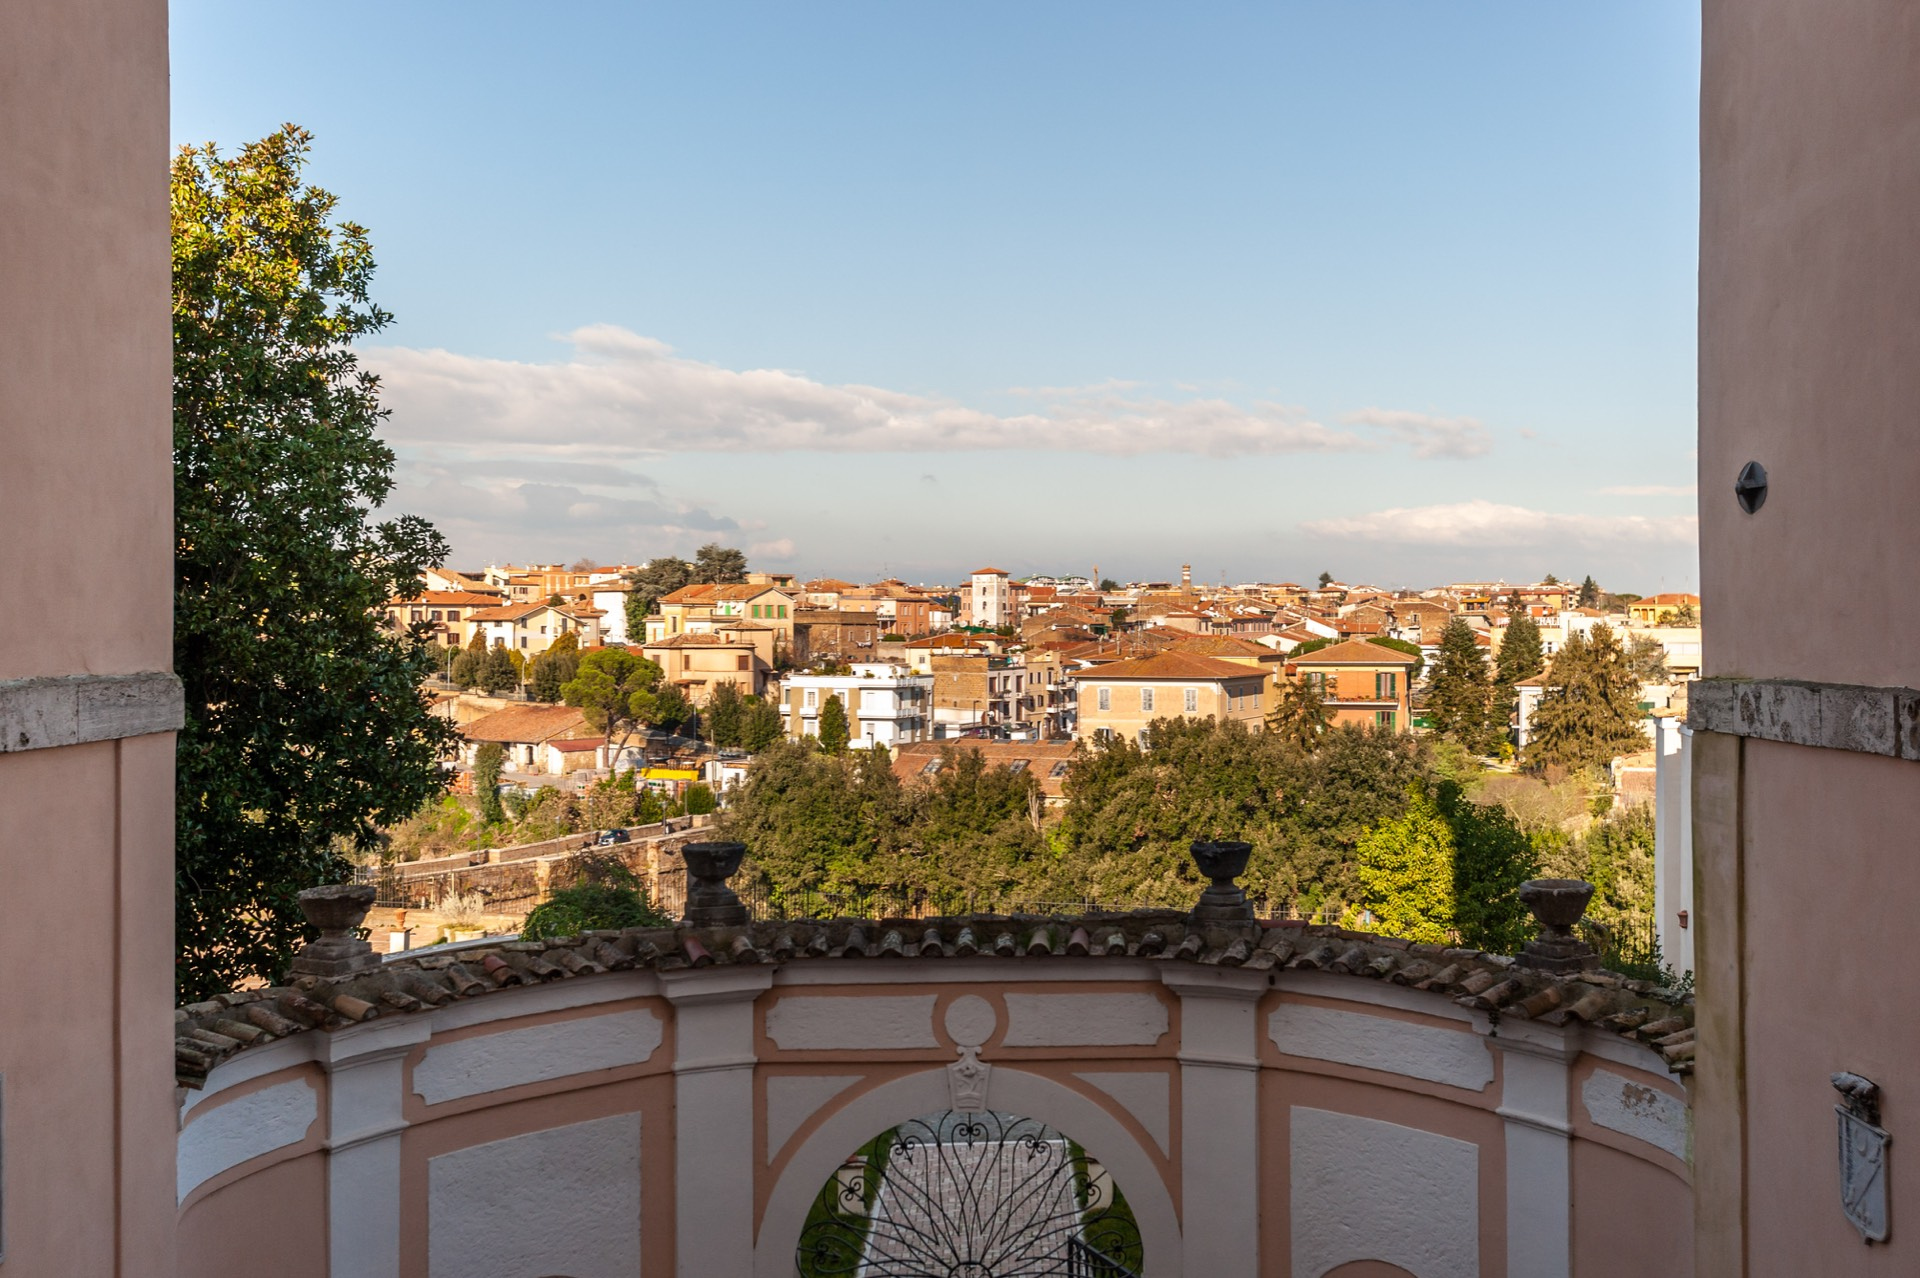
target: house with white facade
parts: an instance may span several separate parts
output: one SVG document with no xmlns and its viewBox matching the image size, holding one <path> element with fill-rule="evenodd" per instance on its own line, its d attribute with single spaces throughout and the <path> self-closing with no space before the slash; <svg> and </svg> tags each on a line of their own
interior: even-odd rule
<svg viewBox="0 0 1920 1278">
<path fill-rule="evenodd" d="M 933 675 L 916 673 L 905 666 L 882 663 L 855 664 L 850 675 L 797 675 L 787 679 L 784 686 L 788 737 L 796 741 L 819 735 L 819 714 L 829 699 L 838 697 L 847 716 L 850 744 L 867 748 L 876 745 L 895 746 L 931 739 Z"/>
</svg>

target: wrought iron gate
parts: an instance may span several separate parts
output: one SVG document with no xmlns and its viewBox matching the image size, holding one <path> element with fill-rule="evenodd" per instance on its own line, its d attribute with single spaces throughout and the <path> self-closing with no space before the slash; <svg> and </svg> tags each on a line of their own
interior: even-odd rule
<svg viewBox="0 0 1920 1278">
<path fill-rule="evenodd" d="M 822 1187 L 803 1230 L 795 1260 L 801 1278 L 1135 1278 L 1143 1266 L 1139 1229 L 1109 1173 L 1063 1134 L 1032 1119 L 997 1112 L 969 1113 L 950 1111 L 909 1121 L 866 1144 Z"/>
</svg>

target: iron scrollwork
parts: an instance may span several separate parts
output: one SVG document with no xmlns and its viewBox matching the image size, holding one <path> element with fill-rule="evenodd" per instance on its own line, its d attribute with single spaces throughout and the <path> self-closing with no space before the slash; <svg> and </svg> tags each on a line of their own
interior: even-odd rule
<svg viewBox="0 0 1920 1278">
<path fill-rule="evenodd" d="M 803 1231 L 795 1257 L 800 1278 L 1072 1278 L 1136 1278 L 1144 1263 L 1139 1229 L 1109 1173 L 1062 1133 L 1032 1119 L 991 1111 L 949 1111 L 908 1121 L 866 1145 L 822 1187 Z"/>
</svg>

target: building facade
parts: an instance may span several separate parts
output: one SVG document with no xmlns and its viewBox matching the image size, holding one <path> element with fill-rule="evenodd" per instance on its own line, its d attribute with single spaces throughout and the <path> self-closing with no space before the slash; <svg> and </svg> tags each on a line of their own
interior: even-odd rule
<svg viewBox="0 0 1920 1278">
<path fill-rule="evenodd" d="M 1288 660 L 1285 677 L 1304 681 L 1322 694 L 1332 725 L 1378 726 L 1403 731 L 1411 729 L 1410 697 L 1413 672 L 1420 662 L 1416 657 L 1365 640 L 1349 640 Z"/>
<path fill-rule="evenodd" d="M 1234 719 L 1256 729 L 1262 726 L 1267 708 L 1268 677 L 1259 670 L 1223 661 L 1169 652 L 1097 666 L 1074 673 L 1077 738 L 1084 739 L 1120 738 L 1139 742 L 1155 719 Z"/>
<path fill-rule="evenodd" d="M 798 740 L 819 736 L 819 717 L 828 700 L 837 698 L 847 718 L 850 742 L 854 747 L 893 746 L 931 739 L 933 676 L 916 674 L 902 666 L 876 663 L 858 663 L 849 675 L 798 675 L 789 677 L 784 684 L 788 738 Z"/>
</svg>

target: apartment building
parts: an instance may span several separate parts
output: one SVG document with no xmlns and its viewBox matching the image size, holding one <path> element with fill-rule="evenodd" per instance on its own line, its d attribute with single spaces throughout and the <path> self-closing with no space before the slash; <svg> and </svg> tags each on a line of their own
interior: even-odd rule
<svg viewBox="0 0 1920 1278">
<path fill-rule="evenodd" d="M 1287 661 L 1286 677 L 1304 680 L 1318 690 L 1326 703 L 1331 723 L 1336 724 L 1375 725 L 1405 731 L 1411 727 L 1410 698 L 1412 675 L 1420 659 L 1383 645 L 1361 640 L 1348 640 Z"/>
<path fill-rule="evenodd" d="M 599 611 L 581 607 L 554 606 L 543 602 L 504 605 L 475 611 L 466 618 L 471 628 L 484 636 L 484 644 L 489 648 L 499 644 L 530 658 L 544 652 L 561 634 L 576 634 L 581 648 L 597 646 L 602 642 Z"/>
<path fill-rule="evenodd" d="M 1238 720 L 1258 729 L 1268 708 L 1268 677 L 1262 670 L 1221 660 L 1172 652 L 1162 652 L 1151 656 L 1118 661 L 1074 673 L 1077 696 L 1076 737 L 1083 740 L 1117 737 L 1138 741 L 1154 720 L 1172 718 Z"/>
<path fill-rule="evenodd" d="M 763 642 L 755 643 L 755 634 L 731 630 L 721 633 L 679 634 L 642 646 L 643 656 L 661 666 L 664 683 L 681 689 L 696 707 L 704 707 L 720 683 L 733 683 L 743 695 L 761 695 L 771 675 L 771 632 L 761 628 L 756 634 Z"/>
<path fill-rule="evenodd" d="M 685 586 L 657 600 L 655 614 L 647 618 L 645 642 L 652 643 L 682 633 L 710 633 L 728 622 L 751 621 L 766 625 L 778 634 L 780 651 L 792 649 L 796 593 L 791 590 L 752 582 L 737 584 L 697 584 Z"/>
<path fill-rule="evenodd" d="M 851 745 L 868 748 L 877 745 L 892 747 L 931 739 L 933 676 L 917 674 L 902 666 L 882 663 L 859 663 L 846 675 L 798 675 L 787 678 L 784 688 L 788 737 L 796 741 L 819 736 L 819 715 L 828 700 L 838 698 L 847 716 Z"/>
<path fill-rule="evenodd" d="M 933 654 L 927 659 L 933 682 L 932 712 L 936 737 L 991 735 L 1013 731 L 1036 734 L 1038 729 L 1027 717 L 1026 687 L 1027 673 L 1024 665 L 1004 657 L 975 652 Z"/>
<path fill-rule="evenodd" d="M 463 647 L 470 641 L 473 630 L 472 618 L 475 614 L 500 607 L 500 599 L 495 595 L 462 591 L 428 589 L 417 598 L 409 600 L 393 599 L 384 606 L 388 628 L 398 630 L 411 625 L 426 624 L 431 627 L 430 641 L 437 646 L 449 648 Z"/>
<path fill-rule="evenodd" d="M 962 597 L 963 624 L 992 628 L 1014 625 L 1016 619 L 1015 599 L 1008 573 L 998 568 L 984 567 L 970 574 L 969 584 Z"/>
</svg>

